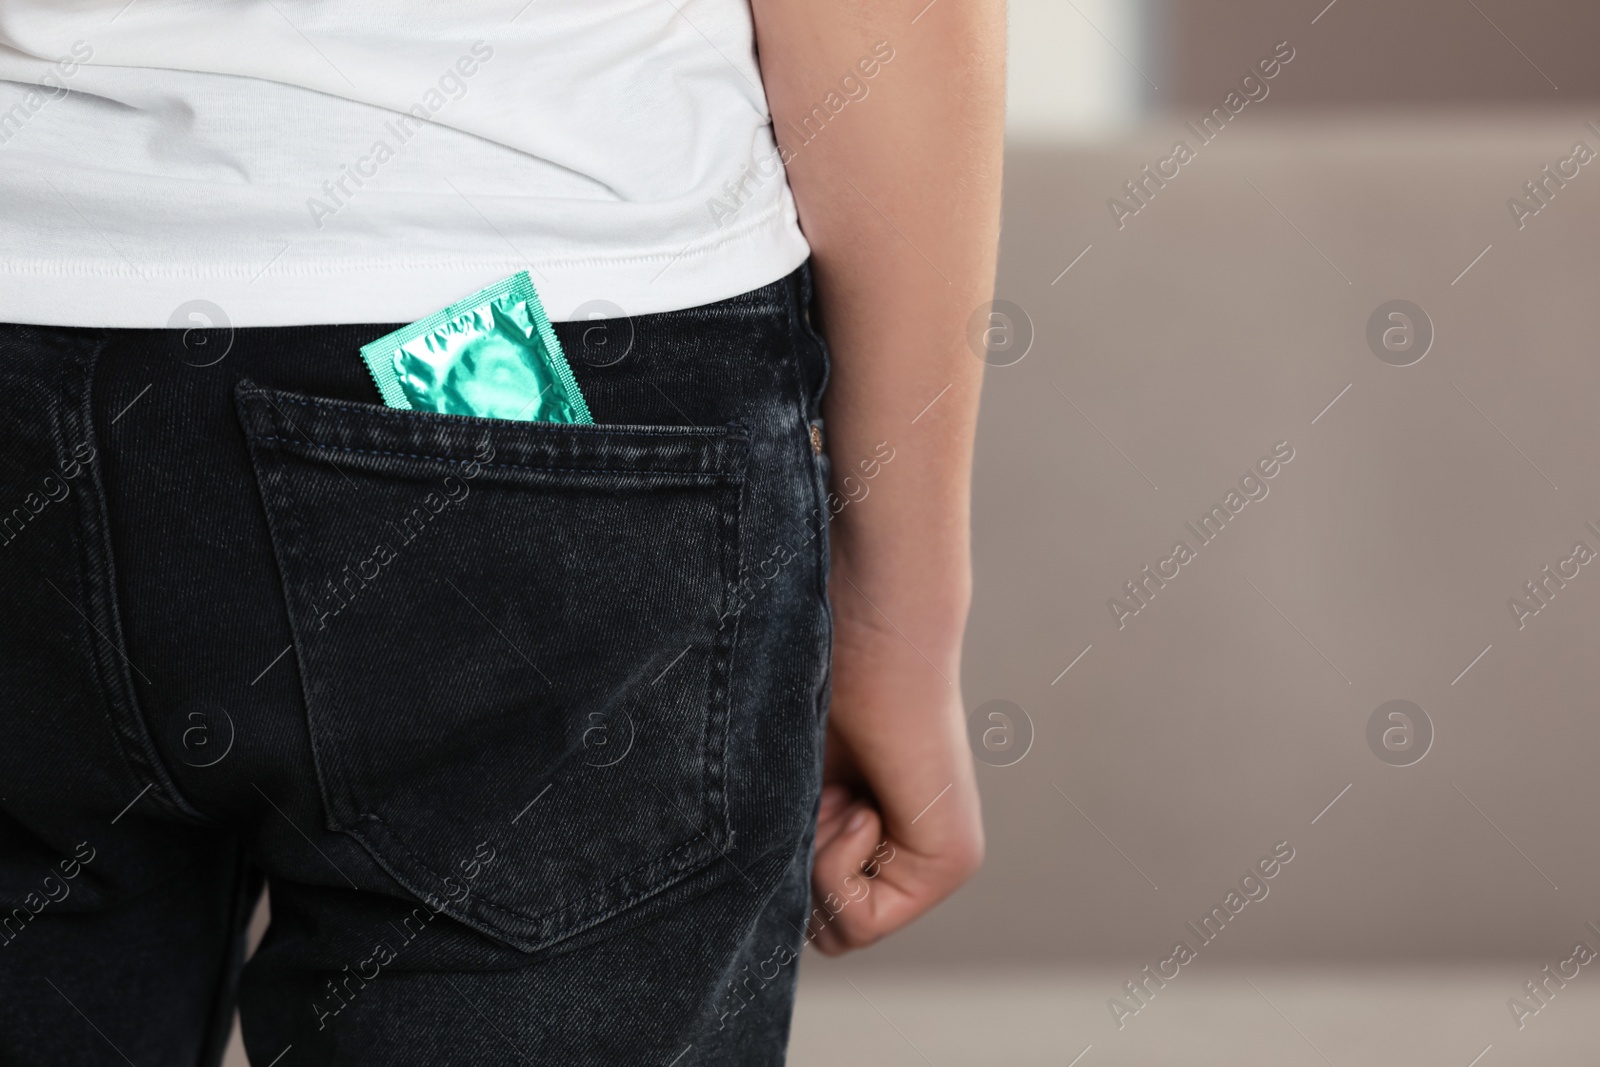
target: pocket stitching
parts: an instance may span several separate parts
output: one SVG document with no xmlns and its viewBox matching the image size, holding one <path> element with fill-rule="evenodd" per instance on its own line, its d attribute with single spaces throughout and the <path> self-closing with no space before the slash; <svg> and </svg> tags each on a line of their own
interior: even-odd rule
<svg viewBox="0 0 1600 1067">
<path fill-rule="evenodd" d="M 673 469 L 632 469 L 600 466 L 580 468 L 571 468 L 509 463 L 483 463 L 479 461 L 440 456 L 357 448 L 335 445 L 309 440 L 302 442 L 277 435 L 249 435 L 251 441 L 280 443 L 293 447 L 309 447 L 355 453 L 398 457 L 465 465 L 474 463 L 491 468 L 503 468 L 556 473 L 641 475 L 659 474 L 713 480 L 730 480 L 735 477 L 732 471 L 697 471 Z"/>
<path fill-rule="evenodd" d="M 706 834 L 702 833 L 671 850 L 654 857 L 634 868 L 626 871 L 586 894 L 585 898 L 538 914 L 528 915 L 482 897 L 472 897 L 478 906 L 524 923 L 541 923 L 565 913 L 579 910 L 595 896 L 649 868 L 667 864 L 671 858 L 697 845 Z M 410 847 L 400 833 L 390 828 L 386 820 L 374 813 L 361 813 L 360 818 L 378 823 L 384 828 L 386 838 L 400 848 L 421 868 L 442 881 L 447 881 L 454 876 L 443 874 Z M 672 884 L 658 882 L 631 894 L 609 909 L 590 918 L 588 925 L 595 925 L 616 914 L 640 900 L 670 888 Z M 344 828 L 344 832 L 365 842 L 364 836 L 355 829 Z M 554 937 L 559 939 L 578 931 L 560 930 Z M 380 846 L 372 843 L 369 848 L 379 854 L 382 850 Z M 686 875 L 698 868 L 691 866 L 684 869 Z M 707 843 L 716 847 L 708 838 Z"/>
<path fill-rule="evenodd" d="M 403 419 L 443 415 L 452 419 L 465 419 L 496 425 L 540 425 L 539 420 L 515 420 L 393 408 L 384 405 L 344 403 L 328 400 L 300 398 L 289 393 L 257 387 L 252 390 L 241 390 L 241 395 L 268 398 L 269 394 L 297 406 Z M 585 434 L 616 432 L 638 435 L 723 437 L 729 435 L 728 428 L 715 426 L 657 427 L 641 424 L 576 424 L 546 423 L 573 429 Z"/>
</svg>

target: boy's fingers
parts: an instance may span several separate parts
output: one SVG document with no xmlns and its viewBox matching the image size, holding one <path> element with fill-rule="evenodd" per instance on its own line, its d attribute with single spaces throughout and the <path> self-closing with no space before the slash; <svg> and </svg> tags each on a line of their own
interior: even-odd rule
<svg viewBox="0 0 1600 1067">
<path fill-rule="evenodd" d="M 825 823 L 819 823 L 813 845 L 814 854 L 820 854 L 822 850 L 828 848 L 841 833 L 851 813 L 858 804 L 841 812 Z"/>
<path fill-rule="evenodd" d="M 872 932 L 872 914 L 869 902 L 873 887 L 872 881 L 863 872 L 863 866 L 869 864 L 882 837 L 882 823 L 878 812 L 864 802 L 857 802 L 837 817 L 837 830 L 826 840 L 822 839 L 820 827 L 812 881 L 814 907 L 806 934 L 823 954 L 834 955 L 877 939 L 877 934 Z"/>
<path fill-rule="evenodd" d="M 828 925 L 823 925 L 820 929 L 816 929 L 815 935 L 810 942 L 816 950 L 827 956 L 836 956 L 841 955 L 849 950 L 849 946 L 843 942 L 838 933 Z"/>
<path fill-rule="evenodd" d="M 841 785 L 831 784 L 823 787 L 820 798 L 817 820 L 819 842 L 832 837 L 836 831 L 842 818 L 846 813 L 852 799 L 851 791 Z"/>
</svg>

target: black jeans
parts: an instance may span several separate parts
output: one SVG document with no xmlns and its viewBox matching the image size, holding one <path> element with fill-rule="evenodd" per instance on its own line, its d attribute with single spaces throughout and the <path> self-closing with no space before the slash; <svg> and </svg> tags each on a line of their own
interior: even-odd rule
<svg viewBox="0 0 1600 1067">
<path fill-rule="evenodd" d="M 0 326 L 0 586 L 0 1062 L 29 1066 L 215 1064 L 237 999 L 255 1064 L 781 1064 L 806 913 L 832 627 L 826 596 L 825 477 L 817 417 L 827 355 L 808 318 L 807 271 L 730 300 L 682 312 L 556 327 L 599 426 L 581 427 L 400 411 L 381 406 L 357 350 L 392 324 L 196 332 Z M 247 964 L 243 934 L 265 878 L 273 922 Z"/>
</svg>

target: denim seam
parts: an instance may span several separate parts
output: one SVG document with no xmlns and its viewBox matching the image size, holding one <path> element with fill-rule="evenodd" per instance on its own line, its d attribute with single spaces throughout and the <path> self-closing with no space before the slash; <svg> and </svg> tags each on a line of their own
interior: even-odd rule
<svg viewBox="0 0 1600 1067">
<path fill-rule="evenodd" d="M 77 495 L 79 573 L 78 590 L 84 602 L 86 624 L 96 631 L 86 641 L 114 738 L 127 769 L 145 777 L 159 803 L 172 814 L 192 823 L 217 825 L 216 821 L 195 808 L 181 793 L 161 757 L 138 699 L 122 626 L 102 464 L 108 442 L 100 433 L 93 407 L 95 371 L 108 339 L 102 330 L 80 354 L 65 361 L 64 376 L 77 372 L 77 395 L 68 396 L 63 411 L 75 424 L 73 430 L 95 440 L 96 458 L 85 464 L 88 492 Z M 109 658 L 101 649 L 102 642 L 111 649 Z M 98 627 L 91 617 L 99 617 Z"/>
<path fill-rule="evenodd" d="M 621 433 L 633 436 L 691 436 L 720 437 L 730 435 L 727 427 L 681 427 L 669 426 L 657 427 L 627 424 L 569 424 L 547 423 L 577 429 L 583 433 Z M 382 405 L 360 405 L 328 400 L 300 398 L 281 393 L 273 393 L 282 401 L 304 407 L 346 411 L 361 414 L 403 419 L 415 419 L 421 416 L 444 414 L 440 413 L 392 408 Z M 469 419 L 503 427 L 537 425 L 534 421 L 499 419 L 481 416 L 452 415 L 453 418 Z M 267 398 L 268 390 L 258 388 L 244 392 L 245 396 Z"/>
<path fill-rule="evenodd" d="M 296 671 L 299 679 L 300 711 L 299 718 L 305 729 L 317 791 L 326 828 L 331 831 L 339 829 L 329 798 L 331 792 L 324 768 L 333 755 L 324 752 L 316 733 L 311 727 L 310 704 L 311 686 L 302 649 L 301 630 L 294 613 L 286 546 L 298 537 L 299 517 L 289 508 L 274 508 L 271 496 L 274 486 L 274 471 L 261 463 L 256 449 L 248 447 L 248 442 L 258 439 L 246 430 L 247 450 L 262 509 L 262 515 L 268 529 L 268 540 L 278 575 L 280 592 L 290 633 Z M 248 426 L 250 418 L 236 397 L 236 408 L 243 426 Z"/>
<path fill-rule="evenodd" d="M 442 462 L 463 465 L 479 462 L 479 466 L 556 473 L 643 475 L 662 475 L 724 481 L 734 477 L 734 471 L 696 471 L 677 469 L 638 469 L 602 466 L 581 468 L 571 468 L 524 464 L 488 463 L 451 457 L 348 447 L 313 441 L 302 442 L 276 435 L 251 435 L 249 440 L 263 442 L 279 442 L 294 447 L 307 447 L 355 453 Z"/>
<path fill-rule="evenodd" d="M 710 671 L 718 685 L 708 695 L 705 747 L 707 763 L 707 786 L 704 801 L 708 824 L 715 825 L 713 821 L 720 806 L 721 823 L 719 828 L 724 848 L 733 846 L 726 769 L 727 745 L 731 724 L 733 677 L 742 612 L 736 612 L 726 639 L 715 643 Z M 743 526 L 746 494 L 752 486 L 742 467 L 732 509 L 724 507 L 722 518 L 722 600 L 718 607 L 719 617 L 725 619 L 743 563 Z M 748 463 L 748 450 L 743 461 Z"/>
<path fill-rule="evenodd" d="M 825 437 L 822 453 L 809 448 L 808 464 L 811 498 L 816 506 L 813 512 L 819 519 L 818 535 L 815 539 L 819 595 L 827 615 L 830 645 L 832 637 L 832 621 L 827 586 L 829 564 L 828 529 L 831 519 L 828 502 L 828 488 L 823 471 L 822 455 L 827 451 Z M 826 342 L 819 331 L 809 322 L 806 313 L 813 291 L 809 263 L 792 293 L 791 316 L 791 345 L 796 336 L 802 337 L 814 347 L 822 365 L 822 376 L 817 386 L 817 415 L 820 419 L 820 404 L 830 376 L 830 357 Z M 802 394 L 801 404 L 807 419 L 811 417 L 811 398 L 804 395 L 803 383 L 797 374 L 797 388 Z M 797 355 L 793 362 L 798 368 L 799 360 Z"/>
<path fill-rule="evenodd" d="M 830 567 L 830 512 L 827 481 L 823 472 L 826 443 L 825 437 L 822 453 L 809 449 L 810 490 L 819 522 L 816 540 L 817 594 L 827 645 L 822 674 L 814 702 L 814 714 L 819 730 L 824 729 L 831 696 L 832 647 L 835 634 L 835 620 L 828 589 Z M 813 297 L 813 281 L 809 262 L 802 269 L 791 310 L 796 329 L 791 332 L 791 338 L 800 335 L 813 346 L 822 365 L 821 378 L 816 387 L 817 417 L 821 417 L 820 406 L 831 376 L 831 357 L 825 338 L 809 320 L 807 311 Z M 812 397 L 802 397 L 809 418 Z M 818 767 L 819 773 L 821 761 L 819 751 Z M 793 361 L 798 366 L 798 358 Z"/>
</svg>

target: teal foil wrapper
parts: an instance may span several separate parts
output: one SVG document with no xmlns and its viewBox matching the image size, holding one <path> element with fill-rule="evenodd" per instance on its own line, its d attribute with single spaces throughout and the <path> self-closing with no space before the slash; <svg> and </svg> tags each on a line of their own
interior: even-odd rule
<svg viewBox="0 0 1600 1067">
<path fill-rule="evenodd" d="M 511 420 L 587 424 L 594 422 L 527 272 L 520 272 L 440 311 L 362 347 L 361 353 L 386 404 L 391 407 Z"/>
</svg>

